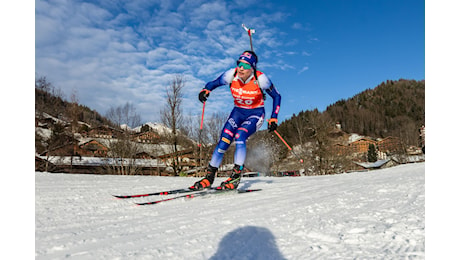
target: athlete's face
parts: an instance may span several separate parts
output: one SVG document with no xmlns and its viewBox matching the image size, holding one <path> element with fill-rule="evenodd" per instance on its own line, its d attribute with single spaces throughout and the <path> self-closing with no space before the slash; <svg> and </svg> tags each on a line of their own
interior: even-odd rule
<svg viewBox="0 0 460 260">
<path fill-rule="evenodd" d="M 243 60 L 240 60 L 238 64 L 238 67 L 237 72 L 239 77 L 244 81 L 246 81 L 249 77 L 252 74 L 253 70 L 250 66 L 249 63 Z"/>
</svg>

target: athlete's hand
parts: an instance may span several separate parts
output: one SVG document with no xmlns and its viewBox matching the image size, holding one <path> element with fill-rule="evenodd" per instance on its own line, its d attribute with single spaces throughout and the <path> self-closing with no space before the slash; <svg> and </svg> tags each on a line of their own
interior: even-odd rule
<svg viewBox="0 0 460 260">
<path fill-rule="evenodd" d="M 272 132 L 276 130 L 278 125 L 277 126 L 278 120 L 275 118 L 270 118 L 272 119 L 268 120 L 268 128 L 269 132 Z"/>
<path fill-rule="evenodd" d="M 203 90 L 199 93 L 198 97 L 199 99 L 202 103 L 207 101 L 208 96 L 209 98 L 210 91 L 206 89 L 201 89 Z"/>
</svg>

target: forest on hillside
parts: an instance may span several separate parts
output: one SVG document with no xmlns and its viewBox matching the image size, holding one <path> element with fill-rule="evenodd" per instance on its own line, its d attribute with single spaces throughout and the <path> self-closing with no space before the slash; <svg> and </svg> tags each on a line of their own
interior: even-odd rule
<svg viewBox="0 0 460 260">
<path fill-rule="evenodd" d="M 342 130 L 348 133 L 354 133 L 375 138 L 382 138 L 391 136 L 400 138 L 407 145 L 419 146 L 419 130 L 421 126 L 425 124 L 425 80 L 420 81 L 400 79 L 399 81 L 388 80 L 382 83 L 373 89 L 368 89 L 348 99 L 342 99 L 327 107 L 325 111 L 312 110 L 302 111 L 282 123 L 279 130 L 292 144 L 301 144 L 305 141 L 312 138 L 318 131 L 318 129 L 322 123 L 324 128 L 331 128 L 338 122 L 341 126 Z"/>
</svg>

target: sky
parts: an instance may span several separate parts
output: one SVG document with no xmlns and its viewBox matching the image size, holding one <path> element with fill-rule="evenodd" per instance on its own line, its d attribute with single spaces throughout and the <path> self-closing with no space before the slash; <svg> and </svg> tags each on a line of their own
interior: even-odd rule
<svg viewBox="0 0 460 260">
<path fill-rule="evenodd" d="M 76 93 L 79 102 L 104 115 L 110 108 L 132 103 L 143 122 L 160 122 L 160 109 L 165 106 L 166 90 L 175 76 L 182 76 L 185 81 L 184 89 L 183 114 L 187 116 L 201 117 L 202 105 L 198 100 L 198 93 L 206 83 L 213 80 L 226 70 L 235 66 L 235 61 L 244 50 L 250 49 L 249 38 L 242 24 L 256 30 L 252 38 L 254 49 L 259 58 L 258 69 L 267 74 L 281 94 L 282 100 L 279 118 L 281 122 L 302 111 L 316 109 L 322 111 L 340 99 L 347 99 L 369 88 L 373 88 L 387 80 L 410 79 L 425 80 L 425 2 L 418 0 L 392 0 L 262 1 L 248 0 L 226 1 L 178 0 L 166 1 L 145 0 L 137 1 L 99 1 L 35 0 L 35 77 L 45 77 L 69 99 L 72 93 Z M 233 106 L 233 100 L 228 87 L 223 86 L 212 92 L 206 105 L 205 116 L 215 112 L 229 113 Z M 271 98 L 267 96 L 266 115 L 270 116 L 272 108 Z"/>
</svg>

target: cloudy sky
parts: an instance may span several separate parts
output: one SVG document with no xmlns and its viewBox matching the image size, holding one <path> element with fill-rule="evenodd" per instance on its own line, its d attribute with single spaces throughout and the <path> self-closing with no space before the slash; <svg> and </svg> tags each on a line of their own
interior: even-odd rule
<svg viewBox="0 0 460 260">
<path fill-rule="evenodd" d="M 242 23 L 256 30 L 253 39 L 254 48 L 259 57 L 258 68 L 270 77 L 282 95 L 282 104 L 279 119 L 284 120 L 301 111 L 317 108 L 321 111 L 340 99 L 346 99 L 368 88 L 374 88 L 383 81 L 403 79 L 425 80 L 425 11 L 424 0 L 374 0 L 283 1 L 275 0 L 262 1 L 248 0 L 227 1 L 177 0 L 140 0 L 126 1 L 104 0 L 95 1 L 63 0 L 35 0 L 35 77 L 45 77 L 68 97 L 75 91 L 80 103 L 105 114 L 110 108 L 132 103 L 144 122 L 156 122 L 160 120 L 160 110 L 164 105 L 165 90 L 176 75 L 182 75 L 185 81 L 183 109 L 186 115 L 200 116 L 202 106 L 196 97 L 204 85 L 235 64 L 236 59 L 242 51 L 250 48 L 248 34 L 242 29 Z M 214 91 L 206 105 L 207 115 L 215 111 L 229 112 L 234 105 L 228 88 L 224 86 Z M 266 106 L 266 114 L 271 114 L 271 101 Z"/>
</svg>

